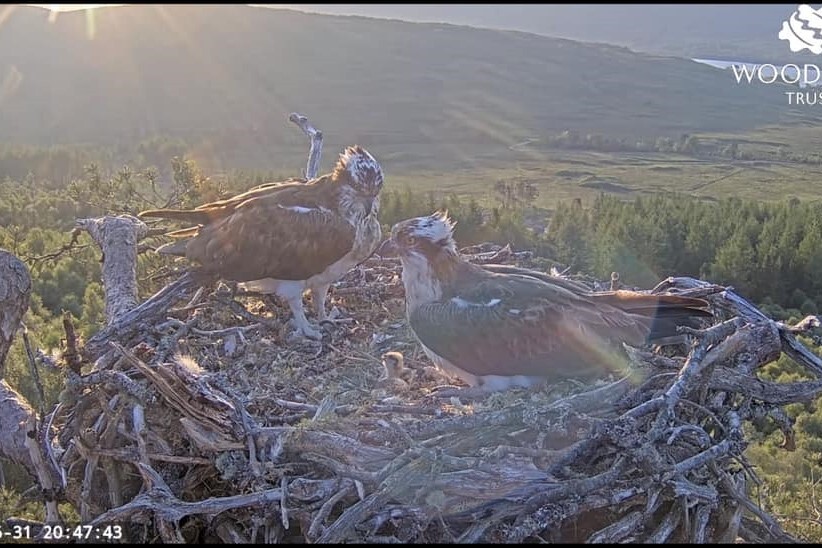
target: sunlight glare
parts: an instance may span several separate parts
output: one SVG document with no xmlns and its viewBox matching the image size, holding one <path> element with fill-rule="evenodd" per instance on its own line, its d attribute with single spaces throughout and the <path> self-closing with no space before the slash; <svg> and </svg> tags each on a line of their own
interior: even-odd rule
<svg viewBox="0 0 822 548">
<path fill-rule="evenodd" d="M 27 4 L 30 6 L 45 8 L 53 12 L 62 12 L 82 10 L 104 7 L 115 6 L 121 6 L 125 4 Z"/>
<path fill-rule="evenodd" d="M 0 28 L 3 24 L 7 20 L 13 11 L 16 6 L 13 4 L 9 4 L 4 7 L 0 12 Z"/>
<path fill-rule="evenodd" d="M 94 39 L 96 33 L 95 22 L 95 11 L 90 9 L 85 11 L 86 25 L 86 35 L 87 39 L 92 40 Z"/>
</svg>

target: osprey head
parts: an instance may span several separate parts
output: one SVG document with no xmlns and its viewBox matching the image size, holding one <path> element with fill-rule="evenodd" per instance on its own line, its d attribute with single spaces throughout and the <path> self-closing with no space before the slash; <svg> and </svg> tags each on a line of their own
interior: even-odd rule
<svg viewBox="0 0 822 548">
<path fill-rule="evenodd" d="M 457 256 L 457 246 L 452 234 L 456 223 L 450 219 L 446 211 L 439 211 L 429 216 L 413 218 L 399 222 L 393 226 L 390 238 L 377 253 L 383 256 L 395 251 L 402 258 L 409 257 L 413 255 L 421 256 L 431 261 L 443 255 Z"/>
<path fill-rule="evenodd" d="M 374 198 L 378 195 L 383 185 L 383 173 L 380 165 L 371 154 L 359 145 L 355 145 L 346 148 L 340 155 L 333 173 L 333 177 L 350 186 L 360 195 L 364 197 Z"/>
</svg>

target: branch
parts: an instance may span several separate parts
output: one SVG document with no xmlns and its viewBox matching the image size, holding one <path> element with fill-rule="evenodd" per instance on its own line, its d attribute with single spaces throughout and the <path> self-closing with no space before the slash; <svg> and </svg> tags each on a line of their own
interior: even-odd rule
<svg viewBox="0 0 822 548">
<path fill-rule="evenodd" d="M 29 425 L 36 415 L 34 410 L 22 395 L 9 386 L 5 380 L 0 379 L 0 455 L 25 468 L 31 475 L 36 477 L 37 472 L 29 452 L 27 437 Z"/>
<path fill-rule="evenodd" d="M 141 220 L 129 215 L 121 215 L 90 219 L 77 219 L 76 228 L 87 231 L 103 252 L 103 281 L 105 293 L 105 314 L 109 325 L 126 312 L 136 307 L 138 302 L 138 295 L 136 271 L 137 249 L 137 242 L 148 235 L 148 227 Z"/>
<path fill-rule="evenodd" d="M 238 508 L 266 506 L 281 500 L 281 490 L 277 488 L 249 494 L 207 499 L 196 502 L 187 502 L 179 500 L 161 477 L 151 466 L 140 462 L 137 466 L 149 487 L 148 491 L 138 496 L 130 502 L 120 507 L 108 511 L 94 518 L 88 525 L 99 526 L 117 522 L 124 522 L 135 515 L 145 513 L 154 514 L 169 522 L 176 523 L 184 517 L 199 514 L 215 515 L 229 510 Z"/>
<path fill-rule="evenodd" d="M 119 341 L 125 345 L 141 333 L 145 334 L 150 333 L 156 319 L 163 313 L 175 302 L 182 299 L 199 284 L 193 274 L 188 271 L 178 279 L 160 290 L 147 300 L 138 306 L 109 321 L 107 327 L 101 330 L 88 340 L 84 348 L 85 353 L 91 361 L 101 357 L 109 348 L 109 341 Z"/>
<path fill-rule="evenodd" d="M 822 378 L 822 359 L 808 349 L 797 340 L 795 334 L 796 330 L 769 318 L 748 301 L 736 293 L 730 288 L 726 288 L 717 295 L 712 295 L 715 304 L 735 315 L 751 323 L 771 322 L 778 328 L 782 344 L 782 350 L 793 359 L 810 370 L 818 377 Z M 707 282 L 688 277 L 669 277 L 654 288 L 653 293 L 675 289 L 679 294 L 695 296 L 693 291 L 712 289 L 718 287 Z M 814 324 L 803 322 L 802 329 Z"/>
<path fill-rule="evenodd" d="M 58 250 L 43 255 L 35 256 L 29 256 L 25 257 L 26 261 L 31 263 L 35 267 L 41 262 L 57 260 L 67 253 L 78 250 L 84 249 L 90 247 L 90 244 L 78 245 L 78 238 L 81 233 L 81 229 L 76 227 L 70 232 L 71 238 L 69 242 L 62 245 Z"/>
<path fill-rule="evenodd" d="M 308 179 L 313 179 L 317 177 L 319 170 L 322 147 L 323 135 L 321 131 L 316 129 L 311 125 L 306 116 L 294 112 L 289 115 L 289 121 L 297 125 L 311 140 L 308 162 L 307 163 L 305 177 Z"/>
</svg>

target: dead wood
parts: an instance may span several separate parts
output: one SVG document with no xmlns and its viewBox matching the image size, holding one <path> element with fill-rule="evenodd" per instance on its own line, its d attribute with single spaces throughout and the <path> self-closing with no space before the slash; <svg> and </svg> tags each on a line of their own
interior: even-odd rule
<svg viewBox="0 0 822 548">
<path fill-rule="evenodd" d="M 17 330 L 21 327 L 21 322 L 27 310 L 31 291 L 31 281 L 29 270 L 21 260 L 5 250 L 0 249 L 0 380 L 5 376 L 5 360 Z"/>
<path fill-rule="evenodd" d="M 312 179 L 318 176 L 322 149 L 323 136 L 322 132 L 311 125 L 307 117 L 295 112 L 289 115 L 289 121 L 297 125 L 310 139 L 310 148 L 305 173 L 305 178 Z"/>
<path fill-rule="evenodd" d="M 20 465 L 37 480 L 41 488 L 46 509 L 46 522 L 59 524 L 60 518 L 57 506 L 58 493 L 62 490 L 61 476 L 54 466 L 53 454 L 49 443 L 43 443 L 52 436 L 50 422 L 41 428 L 40 419 L 42 415 L 42 387 L 37 382 L 41 403 L 40 416 L 21 394 L 11 387 L 3 377 L 5 373 L 5 360 L 16 332 L 21 328 L 23 316 L 27 313 L 31 289 L 31 281 L 28 269 L 22 261 L 7 251 L 0 249 L 0 455 Z M 27 339 L 26 348 L 33 368 L 33 355 Z"/>
</svg>

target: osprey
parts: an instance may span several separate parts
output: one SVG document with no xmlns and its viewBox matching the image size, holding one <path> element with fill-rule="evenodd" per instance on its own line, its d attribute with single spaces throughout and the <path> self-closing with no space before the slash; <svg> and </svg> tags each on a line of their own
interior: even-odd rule
<svg viewBox="0 0 822 548">
<path fill-rule="evenodd" d="M 593 293 L 575 282 L 558 283 L 550 276 L 513 267 L 498 266 L 487 268 L 460 259 L 453 236 L 453 224 L 444 212 L 429 216 L 405 220 L 393 226 L 390 238 L 378 252 L 381 256 L 395 250 L 400 256 L 409 325 L 428 357 L 439 367 L 484 392 L 520 387 L 531 387 L 546 381 L 570 378 L 596 378 L 612 371 L 623 372 L 627 358 L 619 343 L 637 346 L 677 335 L 677 325 L 695 326 L 695 318 L 711 316 L 704 300 L 672 295 L 653 295 L 630 291 Z"/>
<path fill-rule="evenodd" d="M 320 322 L 327 319 L 324 302 L 331 284 L 370 256 L 382 238 L 378 216 L 380 191 L 383 185 L 383 170 L 373 156 L 359 145 L 344 149 L 332 173 L 309 180 L 265 184 L 230 198 L 205 204 L 190 210 L 159 209 L 141 212 L 139 217 L 156 217 L 187 222 L 196 225 L 166 234 L 181 240 L 159 247 L 157 253 L 183 256 L 200 264 L 204 272 L 238 284 L 245 290 L 278 295 L 289 304 L 298 331 L 309 338 L 320 339 L 322 334 L 310 325 L 303 310 L 302 293 L 308 289 L 312 290 L 314 308 Z"/>
</svg>

